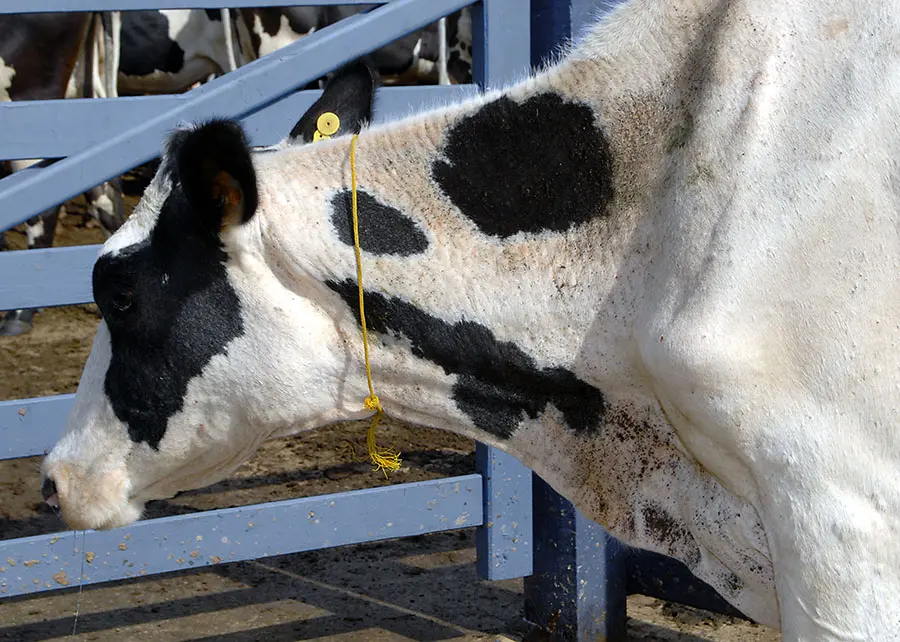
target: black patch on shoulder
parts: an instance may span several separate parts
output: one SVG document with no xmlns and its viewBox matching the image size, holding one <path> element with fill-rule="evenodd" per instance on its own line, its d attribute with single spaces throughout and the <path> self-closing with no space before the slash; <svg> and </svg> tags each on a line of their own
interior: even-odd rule
<svg viewBox="0 0 900 642">
<path fill-rule="evenodd" d="M 137 443 L 146 442 L 155 450 L 164 436 L 169 418 L 181 410 L 189 382 L 201 373 L 214 355 L 225 353 L 228 343 L 244 333 L 240 302 L 226 275 L 224 264 L 226 257 L 217 237 L 212 235 L 187 212 L 188 202 L 180 188 L 176 185 L 164 203 L 156 226 L 149 239 L 114 256 L 102 255 L 93 268 L 94 297 L 109 328 L 112 346 L 111 361 L 105 379 L 105 390 L 116 416 L 126 424 L 130 438 Z"/>
<path fill-rule="evenodd" d="M 428 314 L 410 303 L 397 298 L 389 298 L 379 293 L 365 292 L 367 324 L 372 332 L 402 337 L 411 342 L 413 355 L 432 362 L 441 367 L 445 373 L 457 375 L 452 395 L 459 409 L 470 418 L 475 426 L 502 439 L 509 438 L 526 416 L 534 420 L 550 403 L 561 412 L 569 428 L 579 433 L 588 434 L 600 428 L 607 405 L 602 393 L 563 368 L 538 368 L 532 358 L 513 342 L 499 341 L 487 327 L 471 321 L 449 323 Z M 340 296 L 358 317 L 359 311 L 357 284 L 351 280 L 325 283 Z"/>
<path fill-rule="evenodd" d="M 593 111 L 585 104 L 565 101 L 556 93 L 542 93 L 520 103 L 505 97 L 492 101 L 451 128 L 447 135 L 442 158 L 432 164 L 432 173 L 440 188 L 467 217 L 485 234 L 505 238 L 519 233 L 562 232 L 605 213 L 607 204 L 613 197 L 611 156 L 606 136 L 594 123 Z"/>
<path fill-rule="evenodd" d="M 397 209 L 381 203 L 365 191 L 357 190 L 360 245 L 362 250 L 375 255 L 411 256 L 425 252 L 429 245 L 427 237 L 414 221 Z M 352 220 L 351 195 L 350 190 L 341 190 L 331 200 L 332 212 L 331 221 L 341 242 L 352 247 L 354 243 Z"/>
</svg>

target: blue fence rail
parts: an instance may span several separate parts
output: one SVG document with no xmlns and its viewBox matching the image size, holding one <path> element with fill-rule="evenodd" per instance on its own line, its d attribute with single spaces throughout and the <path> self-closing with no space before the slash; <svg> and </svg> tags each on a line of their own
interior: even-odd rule
<svg viewBox="0 0 900 642">
<path fill-rule="evenodd" d="M 526 577 L 526 618 L 545 628 L 554 628 L 553 639 L 625 639 L 625 593 L 641 593 L 728 612 L 729 608 L 708 586 L 698 583 L 683 566 L 665 557 L 626 550 L 513 458 L 478 443 L 475 475 L 142 521 L 128 528 L 89 535 L 91 561 L 80 567 L 86 551 L 72 557 L 72 532 L 0 541 L 0 598 L 55 589 L 82 581 L 86 584 L 241 560 L 459 528 L 477 527 L 478 574 L 487 580 Z M 592 0 L 535 0 L 532 13 L 527 0 L 395 0 L 318 32 L 184 95 L 94 100 L 37 101 L 0 104 L 0 159 L 62 158 L 51 166 L 30 168 L 0 181 L 0 230 L 6 229 L 101 182 L 157 156 L 166 134 L 182 122 L 215 116 L 241 118 L 254 145 L 268 145 L 281 140 L 320 92 L 295 89 L 355 58 L 466 6 L 473 6 L 474 81 L 482 87 L 497 87 L 522 77 L 529 67 L 529 32 L 536 59 L 576 31 Z M 98 246 L 0 253 L 0 309 L 78 304 L 91 301 L 90 276 Z M 0 460 L 45 454 L 60 435 L 74 395 L 0 402 Z M 0 13 L 194 8 L 198 0 L 3 0 Z M 466 86 L 385 88 L 378 92 L 375 122 L 406 115 L 419 108 L 448 102 L 479 90 L 475 84 Z M 272 0 L 216 0 L 223 7 L 267 6 Z M 362 4 L 363 0 L 316 0 L 315 4 Z"/>
</svg>

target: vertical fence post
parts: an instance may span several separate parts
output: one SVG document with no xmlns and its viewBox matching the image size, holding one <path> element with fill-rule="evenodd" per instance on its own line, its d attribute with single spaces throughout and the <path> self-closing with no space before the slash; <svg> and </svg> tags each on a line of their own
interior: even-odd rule
<svg viewBox="0 0 900 642">
<path fill-rule="evenodd" d="M 484 0 L 471 6 L 472 14 L 473 58 L 473 81 L 487 89 L 498 88 L 517 80 L 524 79 L 530 68 L 530 41 L 527 35 L 530 29 L 530 0 Z"/>
<path fill-rule="evenodd" d="M 484 480 L 484 524 L 476 532 L 477 574 L 484 579 L 505 579 L 530 575 L 532 567 L 532 522 L 531 515 L 532 475 L 530 470 L 512 457 L 479 443 L 476 447 L 476 465 Z M 530 0 L 484 0 L 472 6 L 473 58 L 473 80 L 484 89 L 497 88 L 525 77 L 530 67 L 530 43 L 527 35 L 530 28 Z"/>
<path fill-rule="evenodd" d="M 553 640 L 621 640 L 625 634 L 626 577 L 623 550 L 603 529 L 578 513 L 573 506 L 535 476 L 532 485 L 532 516 L 534 531 L 534 576 L 526 578 L 526 618 L 551 635 Z M 596 0 L 486 0 L 473 6 L 473 75 L 476 82 L 487 88 L 496 88 L 519 78 L 530 62 L 536 63 L 587 21 Z M 494 490 L 521 479 L 511 472 L 520 463 L 480 445 L 477 451 L 478 470 L 485 476 L 485 525 L 480 529 L 478 538 L 479 570 L 483 577 L 510 577 L 509 573 L 519 562 L 512 563 L 502 558 L 508 548 L 506 538 L 493 516 L 501 512 L 491 494 Z M 550 19 L 541 22 L 538 18 L 541 7 L 550 9 Z M 503 492 L 523 493 L 524 485 Z M 532 34 L 532 40 L 521 37 L 528 29 Z"/>
<path fill-rule="evenodd" d="M 625 548 L 596 524 L 582 515 L 567 501 L 536 476 L 533 483 L 534 559 L 534 574 L 525 580 L 526 618 L 549 634 L 551 639 L 560 641 L 601 640 L 612 641 L 625 639 L 627 566 L 625 560 Z M 597 0 L 531 0 L 531 61 L 535 68 L 549 61 L 561 45 L 579 36 L 586 27 L 614 4 Z"/>
<path fill-rule="evenodd" d="M 530 575 L 533 567 L 532 502 L 532 472 L 513 457 L 494 448 L 478 443 L 476 447 L 476 468 L 483 478 L 483 524 L 476 530 L 477 573 L 480 578 L 494 580 L 517 578 Z"/>
<path fill-rule="evenodd" d="M 537 67 L 550 61 L 560 46 L 571 40 L 577 41 L 589 26 L 624 0 L 531 0 L 531 46 L 532 66 Z"/>
<path fill-rule="evenodd" d="M 541 479 L 535 476 L 533 489 L 534 549 L 534 575 L 525 579 L 525 615 L 527 620 L 544 630 L 554 642 L 601 641 L 615 642 L 626 639 L 626 571 L 625 548 L 598 525 L 585 517 Z"/>
</svg>

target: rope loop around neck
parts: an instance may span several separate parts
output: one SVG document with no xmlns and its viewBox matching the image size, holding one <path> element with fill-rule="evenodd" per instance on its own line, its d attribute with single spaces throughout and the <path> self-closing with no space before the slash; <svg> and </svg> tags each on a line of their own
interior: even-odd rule
<svg viewBox="0 0 900 642">
<path fill-rule="evenodd" d="M 382 470 L 387 478 L 387 470 L 398 470 L 401 464 L 400 453 L 392 449 L 379 448 L 376 443 L 375 433 L 384 412 L 379 399 L 375 392 L 371 372 L 368 335 L 364 303 L 363 272 L 359 236 L 357 186 L 356 161 L 355 157 L 358 135 L 354 134 L 351 139 L 350 150 L 351 185 L 351 206 L 357 275 L 360 321 L 362 332 L 365 366 L 369 395 L 364 401 L 364 407 L 375 412 L 367 434 L 367 448 L 370 460 L 376 466 L 375 470 Z"/>
</svg>

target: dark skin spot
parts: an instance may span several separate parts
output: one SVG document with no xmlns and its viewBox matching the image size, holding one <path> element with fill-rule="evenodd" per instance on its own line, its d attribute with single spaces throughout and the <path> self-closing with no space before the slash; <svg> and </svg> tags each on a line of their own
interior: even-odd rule
<svg viewBox="0 0 900 642">
<path fill-rule="evenodd" d="M 612 165 L 608 143 L 604 134 L 595 124 L 593 111 L 585 104 L 568 102 L 555 93 L 543 93 L 519 103 L 505 97 L 494 100 L 460 121 L 448 131 L 441 157 L 433 163 L 432 174 L 440 188 L 469 220 L 484 234 L 504 238 L 520 233 L 564 232 L 595 217 L 605 215 L 607 205 L 612 198 Z"/>
<path fill-rule="evenodd" d="M 414 221 L 397 209 L 379 202 L 366 191 L 357 190 L 360 246 L 363 251 L 377 255 L 411 256 L 425 252 L 429 245 L 427 237 Z M 339 239 L 345 244 L 352 247 L 354 243 L 351 206 L 351 194 L 349 190 L 341 190 L 331 199 L 332 213 L 331 220 Z"/>
<path fill-rule="evenodd" d="M 744 582 L 738 576 L 733 573 L 728 573 L 724 579 L 725 586 L 732 596 L 741 592 L 745 587 Z"/>
</svg>

